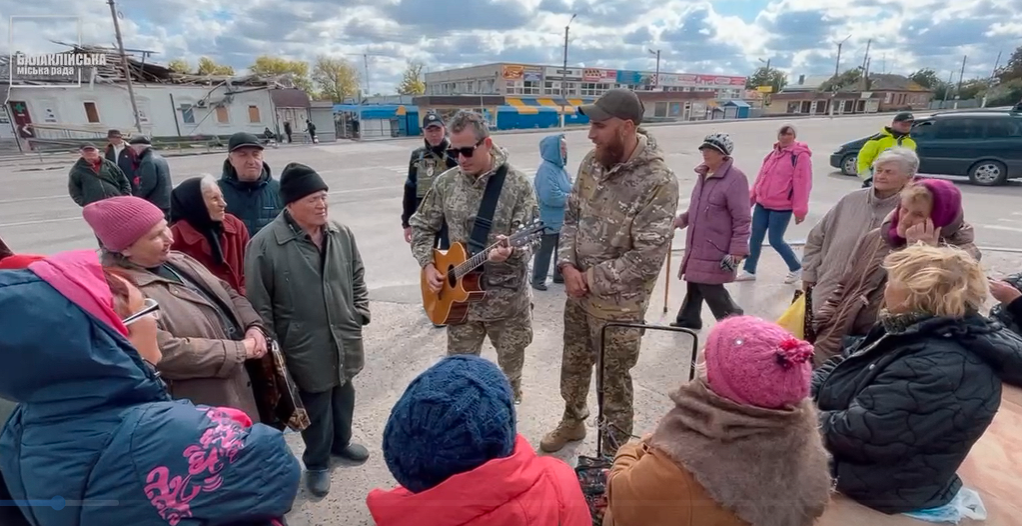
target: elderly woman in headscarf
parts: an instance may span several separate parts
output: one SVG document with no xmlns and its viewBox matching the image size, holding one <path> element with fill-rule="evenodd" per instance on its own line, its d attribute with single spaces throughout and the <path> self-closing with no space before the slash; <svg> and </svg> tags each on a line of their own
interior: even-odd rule
<svg viewBox="0 0 1022 526">
<path fill-rule="evenodd" d="M 840 200 L 809 233 L 803 250 L 802 271 L 803 289 L 812 289 L 812 302 L 815 313 L 833 293 L 853 257 L 855 246 L 866 233 L 880 226 L 886 217 L 895 210 L 900 202 L 899 193 L 915 176 L 919 166 L 919 157 L 909 148 L 895 147 L 881 154 L 876 160 L 873 186 L 851 192 Z"/>
<path fill-rule="evenodd" d="M 242 410 L 254 421 L 259 422 L 260 416 L 246 364 L 247 360 L 261 359 L 268 352 L 263 322 L 247 299 L 192 258 L 180 252 L 172 251 L 173 238 L 162 211 L 154 205 L 137 197 L 125 196 L 98 201 L 85 207 L 82 214 L 104 246 L 103 266 L 120 268 L 149 297 L 161 305 L 158 339 L 163 356 L 159 368 L 174 398 L 190 400 L 197 404 L 232 407 Z"/>
<path fill-rule="evenodd" d="M 846 336 L 865 336 L 875 323 L 881 308 L 887 276 L 882 263 L 888 254 L 919 242 L 932 246 L 951 245 L 967 251 L 977 261 L 982 256 L 974 243 L 973 227 L 965 222 L 960 191 L 952 183 L 943 180 L 927 179 L 911 183 L 902 190 L 898 209 L 889 215 L 880 227 L 867 233 L 853 250 L 854 257 L 833 293 L 818 310 L 815 322 L 816 334 L 814 359 L 817 367 L 841 352 Z"/>
<path fill-rule="evenodd" d="M 249 241 L 249 234 L 243 222 L 233 215 L 226 213 L 227 204 L 215 178 L 207 174 L 182 181 L 172 192 L 170 220 L 174 241 L 171 249 L 187 254 L 202 264 L 215 276 L 225 281 L 240 294 L 244 295 L 244 261 L 246 248 Z"/>
</svg>

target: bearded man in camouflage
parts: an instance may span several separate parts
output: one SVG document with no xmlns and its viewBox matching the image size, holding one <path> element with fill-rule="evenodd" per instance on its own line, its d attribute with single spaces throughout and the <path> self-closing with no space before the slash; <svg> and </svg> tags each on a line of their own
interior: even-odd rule
<svg viewBox="0 0 1022 526">
<path fill-rule="evenodd" d="M 448 155 L 458 160 L 458 165 L 437 177 L 409 222 L 412 229 L 411 247 L 413 255 L 424 269 L 431 287 L 435 292 L 440 289 L 444 277 L 433 264 L 433 251 L 438 233 L 446 222 L 449 242 L 468 245 L 488 181 L 502 166 L 507 166 L 506 176 L 498 198 L 486 242 L 488 246 L 511 234 L 520 227 L 532 223 L 538 215 L 538 205 L 531 183 L 524 174 L 510 165 L 506 151 L 494 145 L 484 117 L 476 112 L 460 111 L 449 122 L 450 135 Z M 531 344 L 533 337 L 530 289 L 526 280 L 531 251 L 528 247 L 493 249 L 483 267 L 482 284 L 486 291 L 485 299 L 470 306 L 466 323 L 447 326 L 448 354 L 480 354 L 484 339 L 488 336 L 496 350 L 499 364 L 512 385 L 516 402 L 521 401 L 521 376 L 526 346 Z"/>
<path fill-rule="evenodd" d="M 586 436 L 587 400 L 592 371 L 599 349 L 602 328 L 609 321 L 643 323 L 650 298 L 673 237 L 673 220 L 680 197 L 677 178 L 664 162 L 663 154 L 647 131 L 638 128 L 645 110 L 634 91 L 615 88 L 579 111 L 590 119 L 589 138 L 596 147 L 582 160 L 575 184 L 567 204 L 557 257 L 568 296 L 564 313 L 564 343 L 561 374 L 561 393 L 567 407 L 557 428 L 542 439 L 541 450 L 553 453 Z M 620 328 L 608 330 L 604 350 L 604 416 L 609 425 L 604 434 L 603 453 L 612 455 L 631 435 L 633 424 L 633 387 L 630 372 L 638 360 L 642 334 L 640 329 Z"/>
</svg>

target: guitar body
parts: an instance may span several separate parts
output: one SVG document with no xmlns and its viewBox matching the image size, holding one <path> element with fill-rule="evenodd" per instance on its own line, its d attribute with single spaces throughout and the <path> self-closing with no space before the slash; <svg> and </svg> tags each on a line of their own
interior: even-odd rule
<svg viewBox="0 0 1022 526">
<path fill-rule="evenodd" d="M 446 278 L 440 292 L 434 293 L 429 287 L 424 268 L 420 273 L 420 282 L 424 308 L 430 320 L 435 324 L 442 325 L 457 324 L 466 322 L 470 304 L 484 299 L 485 295 L 480 280 L 482 272 L 472 272 L 464 276 L 459 280 L 455 278 L 453 269 L 468 260 L 468 253 L 464 244 L 455 242 L 451 244 L 450 249 L 443 251 L 434 249 L 434 266 Z"/>
</svg>

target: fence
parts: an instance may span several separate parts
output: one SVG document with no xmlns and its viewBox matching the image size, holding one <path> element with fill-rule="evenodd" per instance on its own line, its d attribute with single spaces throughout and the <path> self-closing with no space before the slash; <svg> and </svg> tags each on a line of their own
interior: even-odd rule
<svg viewBox="0 0 1022 526">
<path fill-rule="evenodd" d="M 930 110 L 964 109 L 973 109 L 981 107 L 981 101 L 977 99 L 972 99 L 968 100 L 949 100 L 945 101 L 937 100 L 931 101 L 929 105 Z"/>
</svg>

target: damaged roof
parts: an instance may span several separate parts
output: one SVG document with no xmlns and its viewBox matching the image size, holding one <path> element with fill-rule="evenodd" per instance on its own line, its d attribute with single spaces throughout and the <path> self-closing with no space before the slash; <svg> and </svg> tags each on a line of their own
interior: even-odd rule
<svg viewBox="0 0 1022 526">
<path fill-rule="evenodd" d="M 164 66 L 138 59 L 130 52 L 126 52 L 132 82 L 143 84 L 216 85 L 225 83 L 236 86 L 244 86 L 278 88 L 293 88 L 294 84 L 290 75 L 268 76 L 246 75 L 241 76 L 221 75 L 204 75 L 186 74 L 175 72 Z M 72 49 L 62 53 L 75 54 L 107 54 L 107 64 L 87 68 L 91 79 L 83 75 L 82 82 L 121 83 L 126 81 L 120 53 L 116 49 L 97 46 L 82 46 L 63 44 Z M 10 55 L 0 56 L 0 84 L 23 85 L 41 85 L 68 82 L 66 77 L 54 77 L 50 79 L 39 77 L 30 80 L 12 79 L 10 68 Z"/>
</svg>

